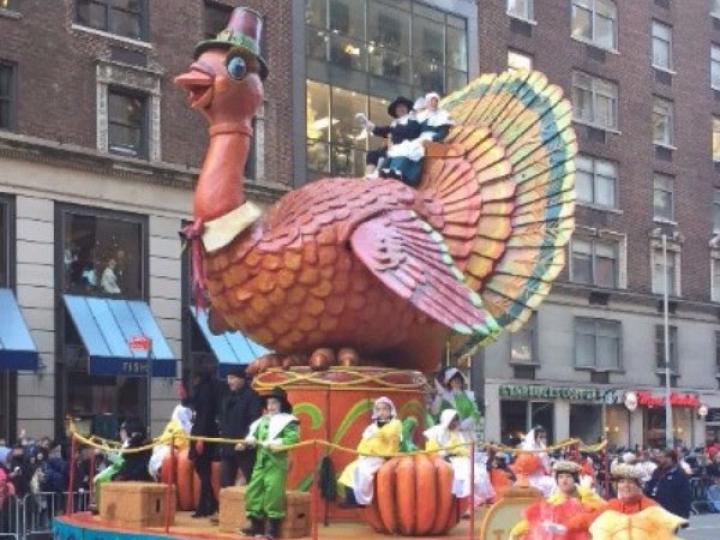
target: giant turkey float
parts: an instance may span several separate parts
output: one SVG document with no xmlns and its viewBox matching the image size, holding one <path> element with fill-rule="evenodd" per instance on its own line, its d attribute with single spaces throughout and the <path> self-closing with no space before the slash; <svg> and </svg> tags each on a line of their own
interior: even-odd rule
<svg viewBox="0 0 720 540">
<path fill-rule="evenodd" d="M 501 332 L 518 330 L 547 295 L 565 260 L 565 247 L 574 228 L 574 158 L 577 148 L 569 104 L 561 90 L 538 71 L 485 74 L 440 101 L 454 123 L 444 141 L 426 143 L 420 183 L 415 189 L 394 178 L 322 178 L 292 191 L 264 210 L 245 199 L 243 173 L 253 134 L 252 119 L 263 100 L 263 82 L 270 72 L 259 50 L 262 17 L 252 10 L 237 7 L 223 33 L 196 46 L 192 65 L 174 81 L 188 93 L 190 105 L 208 120 L 209 143 L 194 195 L 192 224 L 183 231 L 191 250 L 194 291 L 199 304 L 207 300 L 209 324 L 213 332 L 239 331 L 273 352 L 248 366 L 260 394 L 283 387 L 299 421 L 301 441 L 322 441 L 291 449 L 287 483 L 288 503 L 303 505 L 303 491 L 318 494 L 321 462 L 338 475 L 357 455 L 344 449 L 356 449 L 376 398 L 387 395 L 395 404 L 400 419 L 412 418 L 424 426 L 430 385 L 425 377 L 437 369 L 446 354 L 467 358 Z M 453 472 L 442 458 L 420 454 L 390 459 L 376 474 L 374 503 L 363 510 L 342 508 L 332 497 L 312 497 L 308 512 L 289 513 L 285 520 L 306 520 L 313 535 L 328 538 L 374 538 L 389 534 L 472 538 L 471 520 L 461 520 L 462 506 L 449 492 Z M 192 508 L 192 473 L 179 450 L 172 474 L 163 476 L 181 494 L 147 492 L 139 508 L 118 503 L 114 521 L 101 508 L 100 516 L 74 514 L 56 519 L 55 538 L 201 538 L 237 537 L 237 529 L 218 529 L 210 520 L 189 520 L 184 512 Z M 220 527 L 229 520 L 243 521 L 242 496 L 231 509 L 221 495 Z M 299 523 L 285 524 L 281 537 L 298 537 L 309 533 Z M 129 518 L 149 507 L 165 514 L 160 521 Z M 508 509 L 494 508 L 487 515 L 500 515 Z"/>
</svg>

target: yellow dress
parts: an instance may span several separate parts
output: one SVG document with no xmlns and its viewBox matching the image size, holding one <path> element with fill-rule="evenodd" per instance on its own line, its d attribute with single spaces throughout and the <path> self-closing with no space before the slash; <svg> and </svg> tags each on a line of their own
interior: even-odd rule
<svg viewBox="0 0 720 540">
<path fill-rule="evenodd" d="M 365 429 L 362 439 L 357 448 L 358 453 L 363 454 L 347 466 L 339 478 L 338 482 L 343 485 L 354 490 L 356 500 L 360 504 L 369 504 L 372 500 L 372 495 L 374 475 L 384 462 L 386 458 L 380 456 L 397 453 L 399 450 L 402 424 L 400 420 L 394 419 L 379 428 L 375 422 Z"/>
<path fill-rule="evenodd" d="M 659 506 L 652 506 L 633 514 L 625 514 L 612 510 L 606 510 L 591 524 L 590 529 L 593 540 L 680 540 L 673 534 L 676 529 L 688 521 L 667 511 Z"/>
</svg>

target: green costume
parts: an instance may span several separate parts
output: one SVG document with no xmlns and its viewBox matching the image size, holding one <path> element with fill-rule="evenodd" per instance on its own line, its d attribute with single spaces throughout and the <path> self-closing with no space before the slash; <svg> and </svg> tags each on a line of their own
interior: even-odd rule
<svg viewBox="0 0 720 540">
<path fill-rule="evenodd" d="M 475 431 L 481 419 L 480 413 L 472 391 L 464 389 L 460 391 L 453 391 L 449 389 L 450 380 L 456 377 L 460 377 L 463 382 L 463 386 L 467 388 L 467 381 L 463 374 L 456 368 L 451 368 L 446 371 L 444 379 L 445 387 L 436 383 L 438 394 L 435 402 L 432 408 L 434 413 L 439 419 L 443 410 L 452 409 L 456 411 L 459 417 L 461 430 L 475 438 Z"/>
<path fill-rule="evenodd" d="M 99 508 L 100 504 L 100 494 L 102 485 L 112 480 L 114 476 L 120 472 L 124 463 L 124 459 L 122 454 L 109 454 L 108 459 L 110 465 L 94 476 L 93 481 L 94 486 L 93 491 L 94 504 Z"/>
<path fill-rule="evenodd" d="M 250 483 L 248 484 L 245 494 L 245 508 L 248 518 L 265 519 L 282 519 L 285 514 L 284 494 L 288 463 L 287 451 L 274 451 L 270 445 L 278 445 L 287 446 L 299 442 L 298 419 L 289 413 L 279 413 L 271 416 L 266 414 L 251 425 L 246 442 L 257 445 L 257 452 Z"/>
</svg>

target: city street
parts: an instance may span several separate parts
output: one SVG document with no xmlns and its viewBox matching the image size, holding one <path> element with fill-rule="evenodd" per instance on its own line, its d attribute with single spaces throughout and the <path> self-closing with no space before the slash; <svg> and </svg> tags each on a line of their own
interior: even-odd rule
<svg viewBox="0 0 720 540">
<path fill-rule="evenodd" d="M 710 515 L 691 516 L 691 524 L 689 528 L 682 531 L 679 536 L 686 540 L 717 540 L 720 536 L 720 514 L 708 514 Z"/>
</svg>

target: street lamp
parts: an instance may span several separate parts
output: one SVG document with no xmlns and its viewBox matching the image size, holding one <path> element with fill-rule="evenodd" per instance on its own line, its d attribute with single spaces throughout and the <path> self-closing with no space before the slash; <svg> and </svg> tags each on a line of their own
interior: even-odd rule
<svg viewBox="0 0 720 540">
<path fill-rule="evenodd" d="M 652 231 L 654 236 L 660 236 L 662 241 L 663 263 L 663 316 L 664 338 L 665 384 L 665 430 L 666 448 L 674 448 L 673 424 L 671 398 L 671 365 L 670 348 L 669 325 L 669 293 L 670 287 L 668 262 L 667 235 L 663 230 L 657 228 Z M 672 234 L 674 240 L 677 235 L 677 231 Z"/>
</svg>

